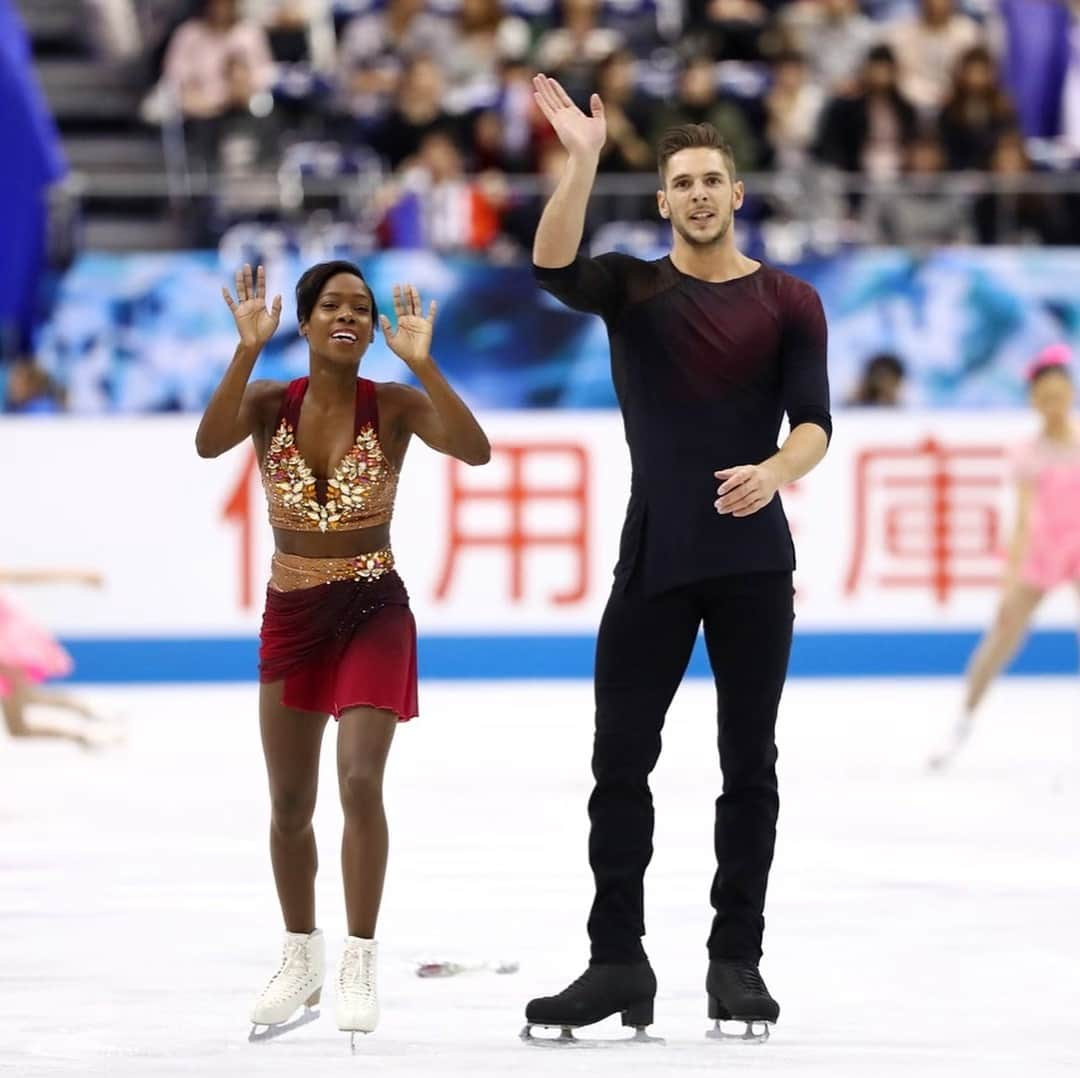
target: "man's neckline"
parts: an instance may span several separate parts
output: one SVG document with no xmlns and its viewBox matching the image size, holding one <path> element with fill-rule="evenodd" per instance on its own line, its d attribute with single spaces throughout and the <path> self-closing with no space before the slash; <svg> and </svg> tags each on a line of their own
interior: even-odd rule
<svg viewBox="0 0 1080 1078">
<path fill-rule="evenodd" d="M 718 281 L 713 281 L 687 273 L 677 266 L 669 253 L 665 258 L 679 276 L 701 283 L 712 285 L 725 285 L 747 280 L 762 271 L 765 265 L 764 261 L 758 260 L 755 268 L 744 274 Z"/>
</svg>

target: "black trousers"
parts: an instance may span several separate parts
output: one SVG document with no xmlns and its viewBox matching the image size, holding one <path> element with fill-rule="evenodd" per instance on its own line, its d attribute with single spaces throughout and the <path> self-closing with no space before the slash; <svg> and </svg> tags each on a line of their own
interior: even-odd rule
<svg viewBox="0 0 1080 1078">
<path fill-rule="evenodd" d="M 715 578 L 645 599 L 633 579 L 624 591 L 617 585 L 609 600 L 599 630 L 595 671 L 596 723 L 593 759 L 594 789 L 589 802 L 590 830 L 589 854 L 597 891 L 588 922 L 592 962 L 621 963 L 644 959 L 643 878 L 653 852 L 654 813 L 648 778 L 659 758 L 665 714 L 685 672 L 701 624 L 718 697 L 718 747 L 724 786 L 716 801 L 715 848 L 717 868 L 711 891 L 714 920 L 708 942 L 708 957 L 760 959 L 766 886 L 774 849 L 778 805 L 775 724 L 789 658 L 793 624 L 792 573 L 776 572 Z"/>
</svg>

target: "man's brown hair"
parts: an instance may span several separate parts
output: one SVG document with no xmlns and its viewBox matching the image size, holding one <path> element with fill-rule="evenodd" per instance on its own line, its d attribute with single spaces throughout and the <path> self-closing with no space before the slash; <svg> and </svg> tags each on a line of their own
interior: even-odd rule
<svg viewBox="0 0 1080 1078">
<path fill-rule="evenodd" d="M 678 125 L 667 129 L 660 139 L 657 152 L 659 177 L 662 185 L 666 184 L 666 171 L 667 163 L 673 155 L 683 150 L 693 148 L 704 148 L 717 150 L 723 155 L 728 166 L 731 181 L 736 182 L 736 167 L 732 148 L 713 125 L 707 123 Z"/>
</svg>

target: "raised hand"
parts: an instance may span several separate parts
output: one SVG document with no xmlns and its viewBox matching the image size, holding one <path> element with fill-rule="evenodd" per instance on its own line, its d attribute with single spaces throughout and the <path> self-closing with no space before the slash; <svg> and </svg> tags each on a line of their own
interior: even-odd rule
<svg viewBox="0 0 1080 1078">
<path fill-rule="evenodd" d="M 393 292 L 394 311 L 397 318 L 397 328 L 391 333 L 392 325 L 387 315 L 380 315 L 380 322 L 388 347 L 412 369 L 430 359 L 430 347 L 437 304 L 433 299 L 430 304 L 428 315 L 424 317 L 420 295 L 412 284 L 394 285 Z"/>
<path fill-rule="evenodd" d="M 224 298 L 234 317 L 242 344 L 251 348 L 260 349 L 270 340 L 277 328 L 280 320 L 282 300 L 280 295 L 275 296 L 270 310 L 266 309 L 266 288 L 264 267 L 259 265 L 254 278 L 250 264 L 245 264 L 242 270 L 237 270 L 235 278 L 237 298 L 233 299 L 226 287 L 222 289 Z"/>
<path fill-rule="evenodd" d="M 599 95 L 593 94 L 590 99 L 591 116 L 587 116 L 575 105 L 559 82 L 542 74 L 537 74 L 533 79 L 534 99 L 541 111 L 551 124 L 561 143 L 570 155 L 599 156 L 607 137 L 605 110 Z"/>
</svg>

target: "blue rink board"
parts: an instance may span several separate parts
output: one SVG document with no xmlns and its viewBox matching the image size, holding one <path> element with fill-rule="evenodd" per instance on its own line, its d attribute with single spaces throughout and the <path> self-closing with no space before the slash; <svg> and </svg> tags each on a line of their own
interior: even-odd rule
<svg viewBox="0 0 1080 1078">
<path fill-rule="evenodd" d="M 69 680 L 90 683 L 157 682 L 233 682 L 253 679 L 256 671 L 256 642 L 248 637 L 179 637 L 175 638 L 71 638 L 63 641 L 75 661 L 76 672 Z M 804 632 L 796 636 L 789 673 L 794 677 L 952 676 L 961 674 L 980 636 L 977 632 Z M 420 677 L 434 679 L 538 679 L 589 678 L 592 674 L 594 639 L 592 635 L 466 636 L 427 635 L 420 639 Z M 1074 674 L 1078 665 L 1076 633 L 1044 630 L 1033 633 L 1009 671 L 1018 675 Z M 688 676 L 710 676 L 704 649 L 700 639 L 689 666 Z"/>
</svg>

